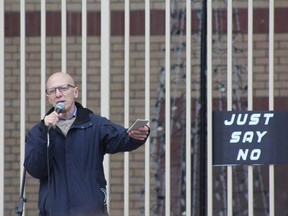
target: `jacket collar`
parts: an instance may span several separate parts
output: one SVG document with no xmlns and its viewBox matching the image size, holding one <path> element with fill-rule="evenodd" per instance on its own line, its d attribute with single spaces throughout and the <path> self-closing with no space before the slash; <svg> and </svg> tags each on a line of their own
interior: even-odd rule
<svg viewBox="0 0 288 216">
<path fill-rule="evenodd" d="M 90 119 L 89 115 L 92 114 L 93 114 L 93 112 L 87 108 L 84 108 L 80 103 L 76 102 L 75 103 L 75 104 L 77 108 L 77 112 L 75 122 L 74 122 L 75 124 L 82 123 L 89 121 Z"/>
</svg>

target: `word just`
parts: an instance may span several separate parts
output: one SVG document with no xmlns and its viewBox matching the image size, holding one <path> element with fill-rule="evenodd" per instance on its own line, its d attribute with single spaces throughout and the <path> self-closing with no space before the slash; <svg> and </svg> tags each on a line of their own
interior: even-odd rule
<svg viewBox="0 0 288 216">
<path fill-rule="evenodd" d="M 257 113 L 249 114 L 247 113 L 243 114 L 239 113 L 241 114 L 232 114 L 231 119 L 229 120 L 225 120 L 224 123 L 227 126 L 234 125 L 232 124 L 236 123 L 236 125 L 245 125 L 246 123 L 249 125 L 258 125 L 262 119 L 264 121 L 264 125 L 268 125 L 271 118 L 273 118 L 274 114 L 275 113 Z M 237 116 L 237 121 L 236 119 Z"/>
</svg>

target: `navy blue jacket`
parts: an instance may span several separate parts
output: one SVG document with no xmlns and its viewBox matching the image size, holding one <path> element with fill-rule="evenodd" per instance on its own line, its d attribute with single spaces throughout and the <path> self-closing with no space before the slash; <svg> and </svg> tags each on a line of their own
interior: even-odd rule
<svg viewBox="0 0 288 216">
<path fill-rule="evenodd" d="M 44 216 L 98 216 L 107 215 L 106 195 L 106 181 L 104 176 L 103 163 L 103 158 L 106 153 L 114 153 L 118 152 L 131 151 L 144 144 L 146 140 L 142 141 L 136 140 L 128 136 L 127 129 L 110 121 L 103 117 L 93 114 L 88 108 L 84 108 L 76 101 L 77 111 L 76 119 L 65 137 L 58 127 L 49 131 L 50 136 L 47 136 L 47 128 L 43 120 L 36 125 L 27 133 L 24 165 L 30 175 L 40 180 L 39 197 L 38 201 L 39 215 Z M 48 138 L 50 140 L 48 149 L 47 144 Z M 51 113 L 54 109 L 52 108 L 47 114 Z"/>
</svg>

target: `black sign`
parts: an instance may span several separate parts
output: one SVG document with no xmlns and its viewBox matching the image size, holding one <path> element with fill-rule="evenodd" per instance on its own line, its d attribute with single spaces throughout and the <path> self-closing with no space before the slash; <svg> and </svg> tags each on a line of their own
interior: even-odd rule
<svg viewBox="0 0 288 216">
<path fill-rule="evenodd" d="M 213 165 L 241 165 L 248 164 L 246 165 L 259 164 L 288 164 L 288 112 L 274 111 L 273 112 L 269 111 L 266 112 L 262 111 L 258 112 L 254 111 L 239 112 L 231 111 L 220 111 L 213 113 Z"/>
</svg>

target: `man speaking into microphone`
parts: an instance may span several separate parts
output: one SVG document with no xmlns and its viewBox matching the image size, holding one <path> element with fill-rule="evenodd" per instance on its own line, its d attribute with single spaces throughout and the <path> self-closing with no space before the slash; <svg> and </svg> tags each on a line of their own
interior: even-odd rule
<svg viewBox="0 0 288 216">
<path fill-rule="evenodd" d="M 77 102 L 79 89 L 75 84 L 73 79 L 69 74 L 61 72 L 56 72 L 49 77 L 46 84 L 46 95 L 48 100 L 52 107 L 40 122 L 33 127 L 27 134 L 26 138 L 25 157 L 24 165 L 29 174 L 40 181 L 39 196 L 38 200 L 39 216 L 107 216 L 107 201 L 106 182 L 104 174 L 103 161 L 105 153 L 114 153 L 134 150 L 145 143 L 150 131 L 148 125 L 128 132 L 126 128 L 114 123 L 107 119 L 94 113 Z"/>
</svg>

